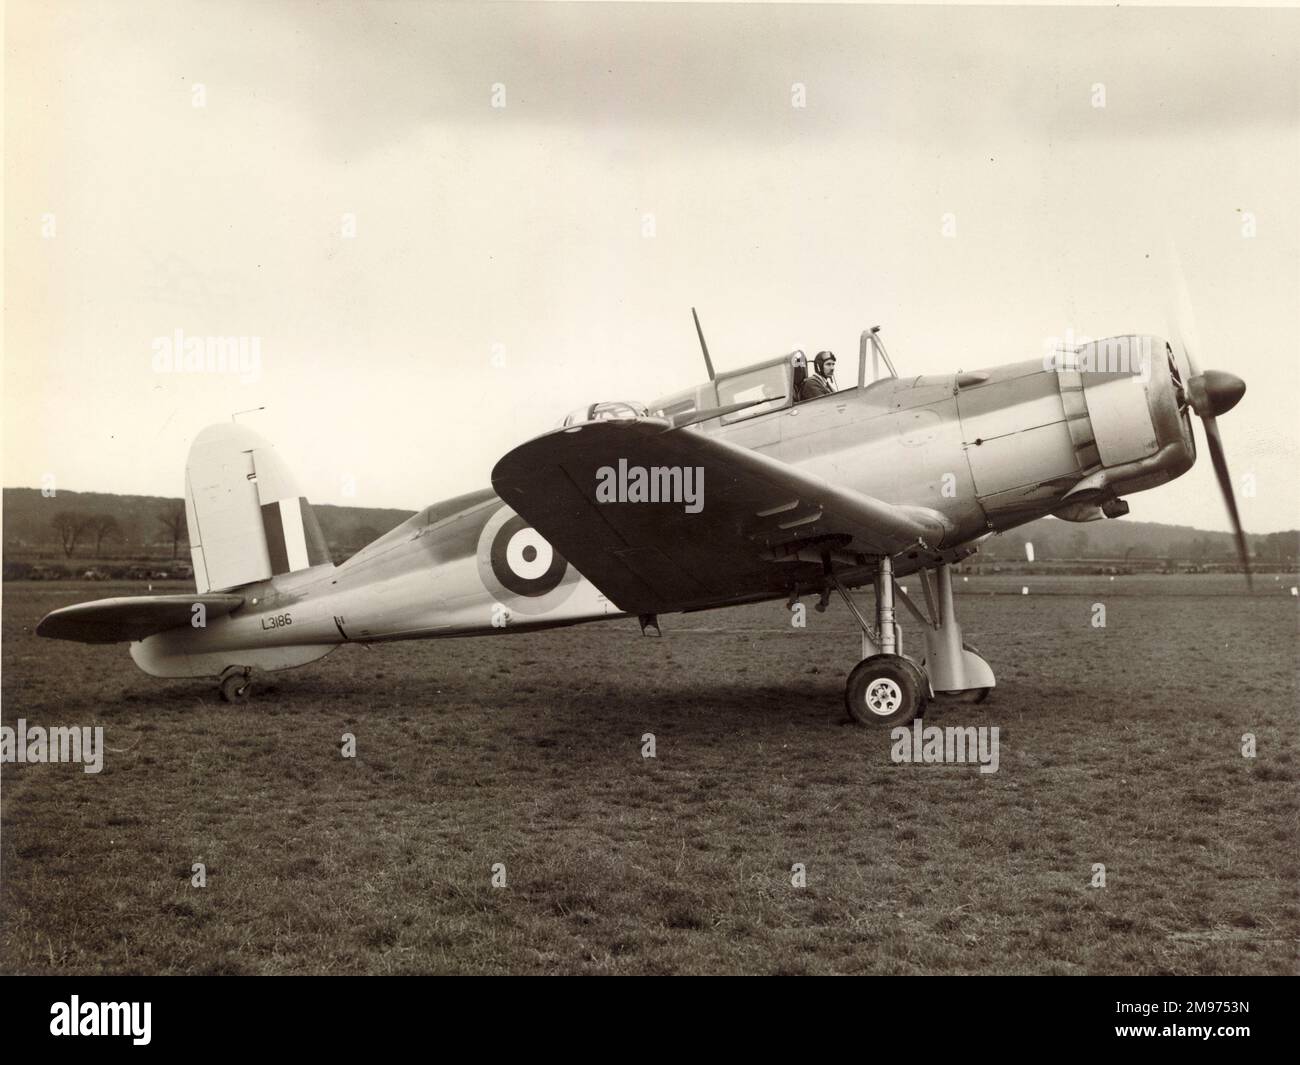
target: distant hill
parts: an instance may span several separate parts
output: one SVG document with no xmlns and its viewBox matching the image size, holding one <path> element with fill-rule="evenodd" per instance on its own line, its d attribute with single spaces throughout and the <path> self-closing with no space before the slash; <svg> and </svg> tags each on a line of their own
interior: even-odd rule
<svg viewBox="0 0 1300 1065">
<path fill-rule="evenodd" d="M 59 537 L 51 523 L 55 515 L 64 511 L 113 517 L 121 530 L 121 536 L 104 540 L 104 556 L 158 555 L 162 548 L 170 556 L 173 538 L 160 517 L 183 502 L 181 498 L 123 495 L 59 490 L 55 497 L 45 498 L 37 488 L 3 488 L 3 520 L 4 554 L 61 551 Z M 409 518 L 415 511 L 312 504 L 333 555 L 348 555 Z M 85 536 L 79 543 L 77 556 L 88 557 Z M 182 537 L 180 557 L 188 559 L 186 540 Z"/>
<path fill-rule="evenodd" d="M 1120 519 L 1077 524 L 1047 517 L 985 541 L 980 556 L 989 561 L 1024 560 L 1026 542 L 1033 542 L 1036 559 L 1167 559 L 1194 562 L 1228 561 L 1236 556 L 1231 533 Z M 3 488 L 4 553 L 59 550 L 59 539 L 50 522 L 60 510 L 113 516 L 121 527 L 123 539 L 105 542 L 104 552 L 119 557 L 147 549 L 155 556 L 162 547 L 170 555 L 172 538 L 158 517 L 183 501 L 177 498 L 62 491 L 52 498 L 44 498 L 37 488 Z M 413 511 L 313 504 L 334 557 L 349 555 L 413 515 Z M 1300 556 L 1300 530 L 1248 536 L 1252 552 L 1260 562 L 1294 563 Z M 85 556 L 84 543 L 77 554 Z"/>
<path fill-rule="evenodd" d="M 1134 521 L 1125 518 L 1084 523 L 1072 523 L 1053 518 L 1044 518 L 990 539 L 981 547 L 981 555 L 988 560 L 1025 560 L 1025 544 L 1032 541 L 1036 559 L 1161 559 L 1197 562 L 1229 561 L 1236 558 L 1235 540 L 1231 533 L 1200 530 L 1193 527 Z M 1300 558 L 1300 530 L 1246 536 L 1253 556 L 1260 562 L 1279 563 L 1293 562 Z"/>
</svg>

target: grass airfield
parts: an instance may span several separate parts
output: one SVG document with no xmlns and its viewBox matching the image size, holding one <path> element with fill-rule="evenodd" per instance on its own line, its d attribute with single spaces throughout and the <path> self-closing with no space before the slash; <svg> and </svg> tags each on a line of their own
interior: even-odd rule
<svg viewBox="0 0 1300 1065">
<path fill-rule="evenodd" d="M 889 731 L 845 725 L 843 681 L 857 659 L 858 633 L 841 603 L 794 629 L 781 602 L 663 619 L 664 639 L 642 638 L 634 620 L 491 638 L 346 647 L 302 670 L 261 677 L 248 705 L 222 704 L 212 682 L 156 681 L 137 672 L 125 649 L 38 640 L 31 632 L 45 611 L 84 599 L 142 592 L 140 584 L 60 582 L 4 584 L 2 683 L 4 724 L 105 726 L 105 769 L 93 776 L 75 765 L 5 764 L 0 789 L 0 971 L 7 973 L 817 973 L 1292 974 L 1300 972 L 1300 796 L 1296 577 L 1259 577 L 1253 598 L 1234 577 L 1062 577 L 998 575 L 957 580 L 960 620 L 999 678 L 985 704 L 931 703 L 925 724 L 999 726 L 1000 769 L 891 763 Z M 343 732 L 356 735 L 356 759 L 339 756 Z M 207 887 L 191 887 L 193 863 L 207 865 Z M 1092 888 L 1094 862 L 1106 865 L 1106 887 Z M 656 758 L 642 758 L 643 734 L 654 733 Z M 920 635 L 902 610 L 907 650 Z M 805 865 L 806 887 L 791 886 L 793 864 Z M 1245 732 L 1256 736 L 1256 758 L 1241 754 Z M 1106 606 L 1106 628 L 1094 628 L 1095 603 Z M 504 865 L 505 887 L 493 887 L 493 866 Z"/>
</svg>

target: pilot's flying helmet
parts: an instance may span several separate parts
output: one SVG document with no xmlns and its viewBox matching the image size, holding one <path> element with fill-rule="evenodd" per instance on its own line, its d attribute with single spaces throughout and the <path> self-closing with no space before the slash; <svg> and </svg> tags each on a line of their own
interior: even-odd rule
<svg viewBox="0 0 1300 1065">
<path fill-rule="evenodd" d="M 833 352 L 825 350 L 818 353 L 813 361 L 817 372 L 823 376 L 827 375 L 826 367 L 825 365 L 827 360 L 835 361 L 835 356 Z"/>
</svg>

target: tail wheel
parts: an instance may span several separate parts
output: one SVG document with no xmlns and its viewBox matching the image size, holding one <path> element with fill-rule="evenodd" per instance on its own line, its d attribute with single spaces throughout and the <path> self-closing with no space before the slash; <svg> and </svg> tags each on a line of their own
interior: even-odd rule
<svg viewBox="0 0 1300 1065">
<path fill-rule="evenodd" d="M 928 687 L 923 671 L 908 659 L 898 655 L 881 654 L 864 659 L 851 672 L 847 680 L 845 698 L 847 711 L 855 723 L 867 725 L 897 725 L 909 723 L 923 709 Z"/>
<path fill-rule="evenodd" d="M 250 676 L 246 673 L 232 671 L 222 678 L 220 685 L 220 693 L 223 700 L 229 703 L 239 703 L 247 700 L 252 684 Z"/>
</svg>

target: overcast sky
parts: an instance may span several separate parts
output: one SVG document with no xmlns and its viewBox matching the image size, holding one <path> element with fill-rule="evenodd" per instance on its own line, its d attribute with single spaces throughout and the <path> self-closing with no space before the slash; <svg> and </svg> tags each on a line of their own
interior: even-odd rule
<svg viewBox="0 0 1300 1065">
<path fill-rule="evenodd" d="M 244 419 L 278 445 L 313 502 L 413 508 L 484 485 L 497 457 L 585 402 L 666 395 L 705 376 L 688 309 L 697 304 L 720 370 L 799 348 L 855 356 L 859 330 L 878 323 L 900 373 L 946 372 L 1041 356 L 1049 338 L 1166 331 L 1163 233 L 1177 239 L 1197 316 L 1201 365 L 1240 373 L 1250 391 L 1221 425 L 1235 476 L 1254 473 L 1258 494 L 1240 500 L 1249 532 L 1300 526 L 1296 473 L 1300 463 L 1300 13 L 1295 10 L 569 5 L 54 3 L 8 5 L 5 30 L 5 228 L 4 485 L 37 487 L 48 473 L 62 489 L 181 495 L 188 442 L 201 427 L 245 408 L 268 408 Z M 259 338 L 258 378 L 155 371 L 155 338 L 184 334 Z M 1133 518 L 1227 528 L 1204 449 L 1197 467 L 1174 485 L 1131 498 Z"/>
</svg>

